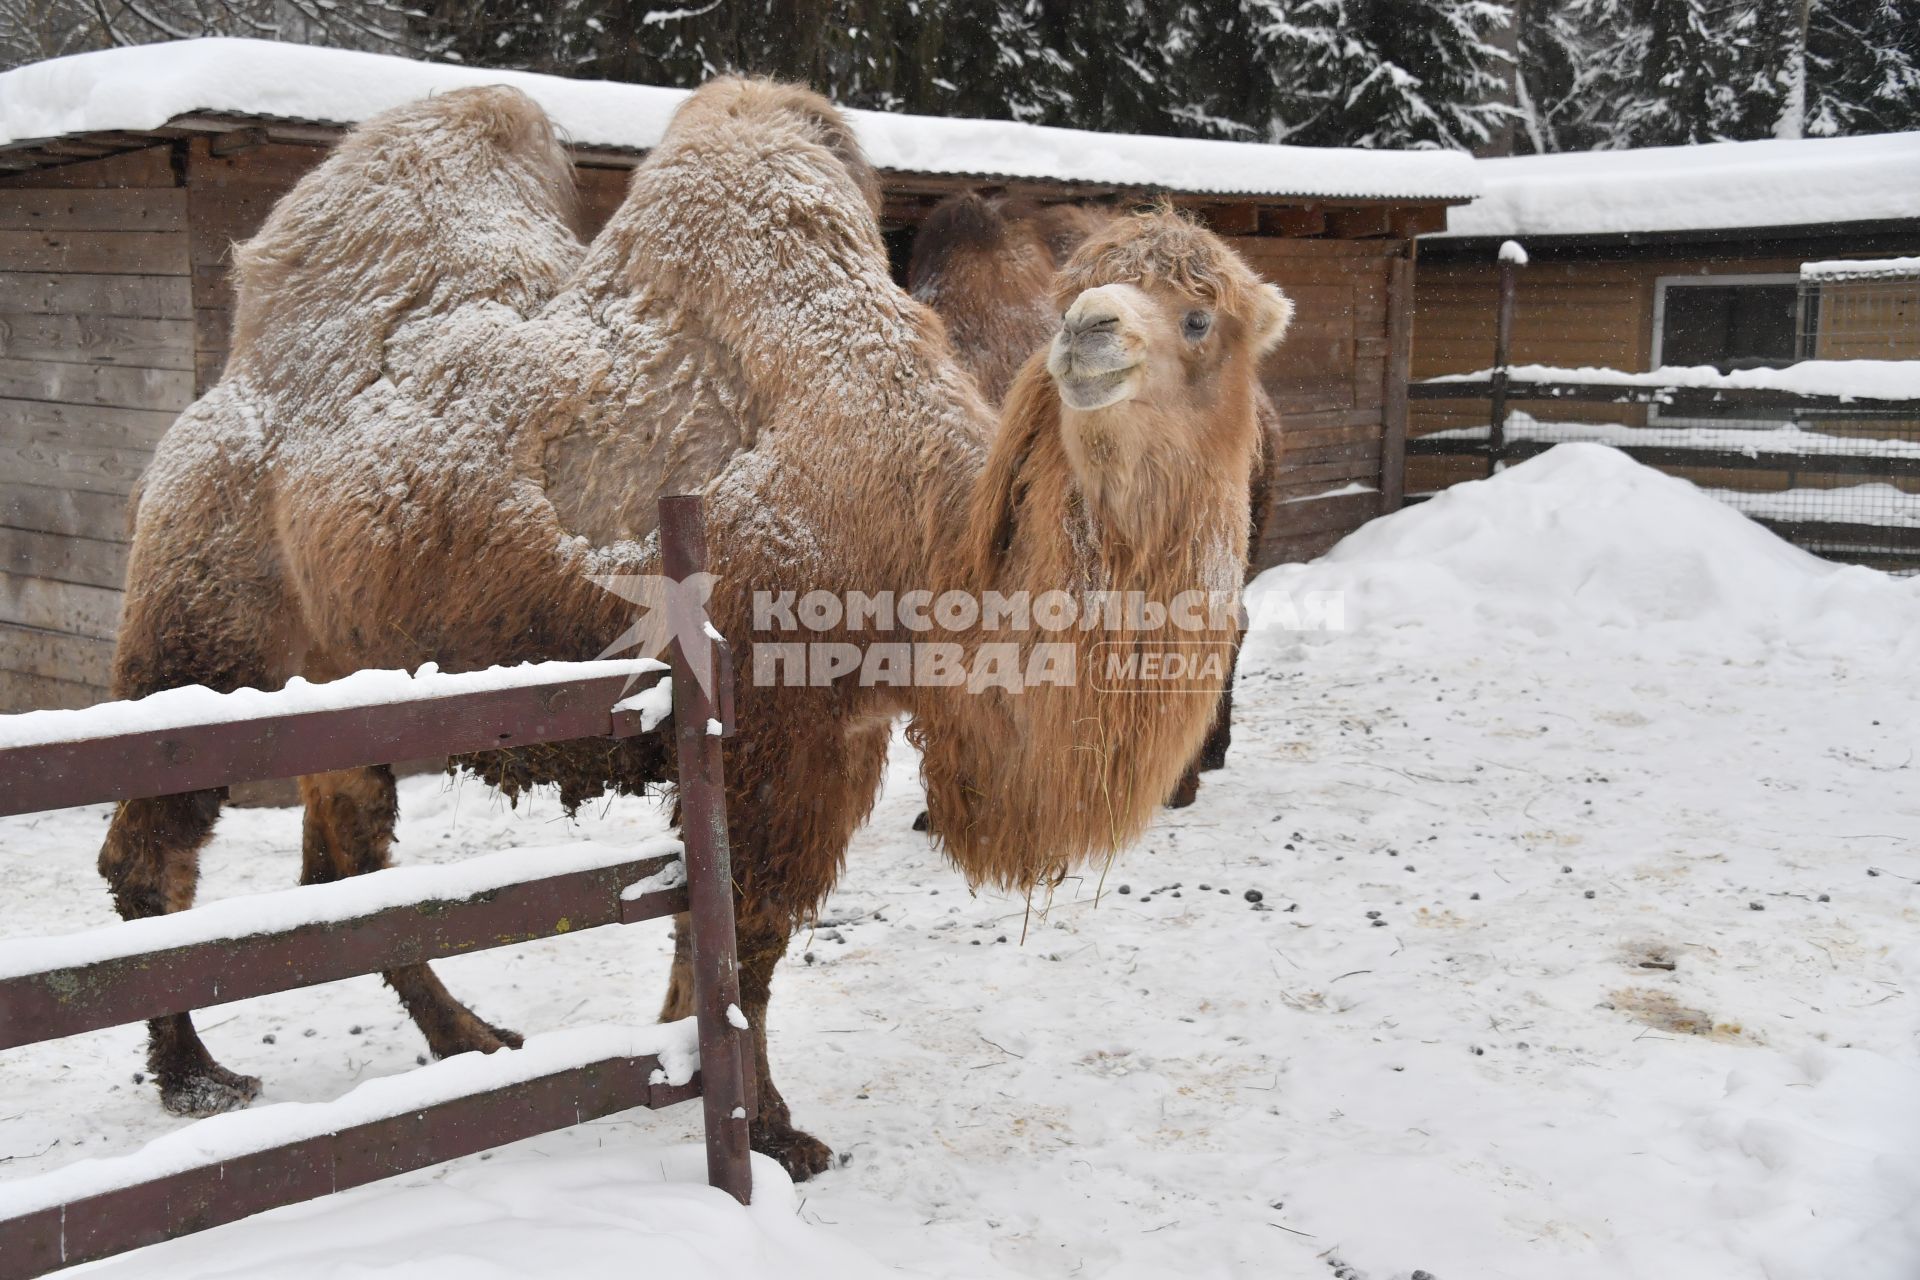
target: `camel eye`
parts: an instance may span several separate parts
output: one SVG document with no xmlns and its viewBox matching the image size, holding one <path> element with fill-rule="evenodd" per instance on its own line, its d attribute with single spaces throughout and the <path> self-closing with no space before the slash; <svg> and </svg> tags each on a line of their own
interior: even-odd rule
<svg viewBox="0 0 1920 1280">
<path fill-rule="evenodd" d="M 1184 318 L 1183 327 L 1186 337 L 1192 341 L 1197 341 L 1205 337 L 1213 324 L 1213 314 L 1207 311 L 1197 309 L 1188 312 Z"/>
</svg>

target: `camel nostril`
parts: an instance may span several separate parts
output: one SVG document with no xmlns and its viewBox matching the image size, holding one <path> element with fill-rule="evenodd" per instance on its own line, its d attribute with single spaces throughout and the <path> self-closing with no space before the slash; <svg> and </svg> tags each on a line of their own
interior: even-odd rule
<svg viewBox="0 0 1920 1280">
<path fill-rule="evenodd" d="M 1119 325 L 1119 318 L 1113 314 L 1094 318 L 1082 318 L 1076 319 L 1069 317 L 1064 326 L 1070 336 L 1077 337 L 1093 334 L 1117 332 Z"/>
</svg>

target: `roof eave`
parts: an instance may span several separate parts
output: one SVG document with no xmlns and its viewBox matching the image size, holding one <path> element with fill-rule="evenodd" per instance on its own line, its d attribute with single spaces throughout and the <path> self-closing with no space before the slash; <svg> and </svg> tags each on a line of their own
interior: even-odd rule
<svg viewBox="0 0 1920 1280">
<path fill-rule="evenodd" d="M 1584 251 L 1707 246 L 1757 240 L 1793 241 L 1904 234 L 1920 241 L 1920 224 L 1909 218 L 1884 218 L 1855 221 L 1644 231 L 1532 234 L 1511 232 L 1465 235 L 1431 234 L 1420 237 L 1422 256 L 1454 258 L 1495 253 L 1503 242 L 1513 240 L 1522 243 L 1530 255 L 1571 255 Z"/>
<path fill-rule="evenodd" d="M 0 145 L 0 176 L 95 159 L 185 137 L 204 136 L 215 139 L 216 155 L 261 142 L 327 146 L 338 140 L 351 124 L 225 112 L 195 112 L 176 116 L 154 129 L 71 134 L 55 138 L 26 139 Z M 1253 191 L 1207 190 L 1147 184 L 1114 183 L 985 172 L 936 172 L 882 167 L 881 171 L 898 184 L 936 194 L 945 190 L 991 186 L 1058 189 L 1064 197 L 1089 199 L 1163 193 L 1196 201 L 1236 202 L 1284 206 L 1319 205 L 1331 208 L 1381 204 L 1438 209 L 1466 204 L 1475 197 L 1470 194 L 1330 194 L 1308 191 Z M 631 168 L 645 157 L 646 149 L 572 143 L 567 147 L 576 164 L 587 167 Z"/>
</svg>

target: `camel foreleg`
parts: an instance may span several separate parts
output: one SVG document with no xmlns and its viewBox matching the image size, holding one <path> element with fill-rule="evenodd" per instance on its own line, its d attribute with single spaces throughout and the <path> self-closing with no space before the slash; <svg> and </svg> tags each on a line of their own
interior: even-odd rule
<svg viewBox="0 0 1920 1280">
<path fill-rule="evenodd" d="M 363 874 L 389 866 L 397 809 L 394 778 L 389 766 L 378 766 L 337 771 L 300 778 L 300 791 L 305 807 L 303 850 L 303 883 L 314 883 Z M 431 1053 L 439 1059 L 470 1051 L 491 1052 L 503 1047 L 519 1047 L 522 1042 L 518 1034 L 487 1023 L 451 995 L 426 963 L 389 970 L 383 974 L 426 1039 Z"/>
</svg>

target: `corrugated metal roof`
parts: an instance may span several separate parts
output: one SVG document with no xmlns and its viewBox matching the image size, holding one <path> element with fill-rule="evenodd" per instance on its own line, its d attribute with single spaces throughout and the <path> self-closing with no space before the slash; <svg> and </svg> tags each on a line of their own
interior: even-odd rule
<svg viewBox="0 0 1920 1280">
<path fill-rule="evenodd" d="M 1656 233 L 1798 226 L 1920 218 L 1920 132 L 1846 138 L 1756 141 L 1478 160 L 1481 197 L 1468 207 L 1452 211 L 1444 237 L 1510 237 Z"/>
</svg>

